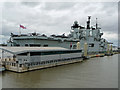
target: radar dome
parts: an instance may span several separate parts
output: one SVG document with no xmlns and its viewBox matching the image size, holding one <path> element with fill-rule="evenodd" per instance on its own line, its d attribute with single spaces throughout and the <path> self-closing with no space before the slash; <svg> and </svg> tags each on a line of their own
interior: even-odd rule
<svg viewBox="0 0 120 90">
<path fill-rule="evenodd" d="M 77 24 L 78 22 L 79 21 L 74 21 L 74 24 Z"/>
</svg>

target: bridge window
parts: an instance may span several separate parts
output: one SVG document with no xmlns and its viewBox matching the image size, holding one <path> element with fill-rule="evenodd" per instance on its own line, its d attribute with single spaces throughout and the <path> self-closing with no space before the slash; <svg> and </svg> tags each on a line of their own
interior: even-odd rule
<svg viewBox="0 0 120 90">
<path fill-rule="evenodd" d="M 28 46 L 28 44 L 25 44 L 25 46 Z"/>
<path fill-rule="evenodd" d="M 40 47 L 42 45 L 38 44 L 30 44 L 30 47 Z"/>
<path fill-rule="evenodd" d="M 16 44 L 16 46 L 21 46 L 18 44 Z"/>
<path fill-rule="evenodd" d="M 46 44 L 44 45 L 42 46 L 44 47 L 48 47 L 48 45 Z"/>
</svg>

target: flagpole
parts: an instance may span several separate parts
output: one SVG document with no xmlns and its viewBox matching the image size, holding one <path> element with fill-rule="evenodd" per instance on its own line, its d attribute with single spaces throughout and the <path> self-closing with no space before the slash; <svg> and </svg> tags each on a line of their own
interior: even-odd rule
<svg viewBox="0 0 120 90">
<path fill-rule="evenodd" d="M 19 25 L 19 33 L 21 36 L 21 27 Z"/>
<path fill-rule="evenodd" d="M 20 24 L 19 31 L 20 36 L 21 34 L 21 28 L 24 29 L 26 29 L 26 27 L 24 27 L 24 26 Z"/>
</svg>

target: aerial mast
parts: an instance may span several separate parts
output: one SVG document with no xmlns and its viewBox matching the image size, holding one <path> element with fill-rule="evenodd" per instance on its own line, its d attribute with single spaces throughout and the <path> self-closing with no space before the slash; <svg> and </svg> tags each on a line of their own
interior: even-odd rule
<svg viewBox="0 0 120 90">
<path fill-rule="evenodd" d="M 96 30 L 98 28 L 97 19 L 96 17 Z"/>
</svg>

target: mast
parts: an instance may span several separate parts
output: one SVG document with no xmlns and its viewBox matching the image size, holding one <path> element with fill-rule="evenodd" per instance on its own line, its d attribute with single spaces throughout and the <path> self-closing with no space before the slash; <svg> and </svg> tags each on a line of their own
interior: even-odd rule
<svg viewBox="0 0 120 90">
<path fill-rule="evenodd" d="M 96 29 L 98 29 L 97 18 L 96 19 Z"/>
</svg>

